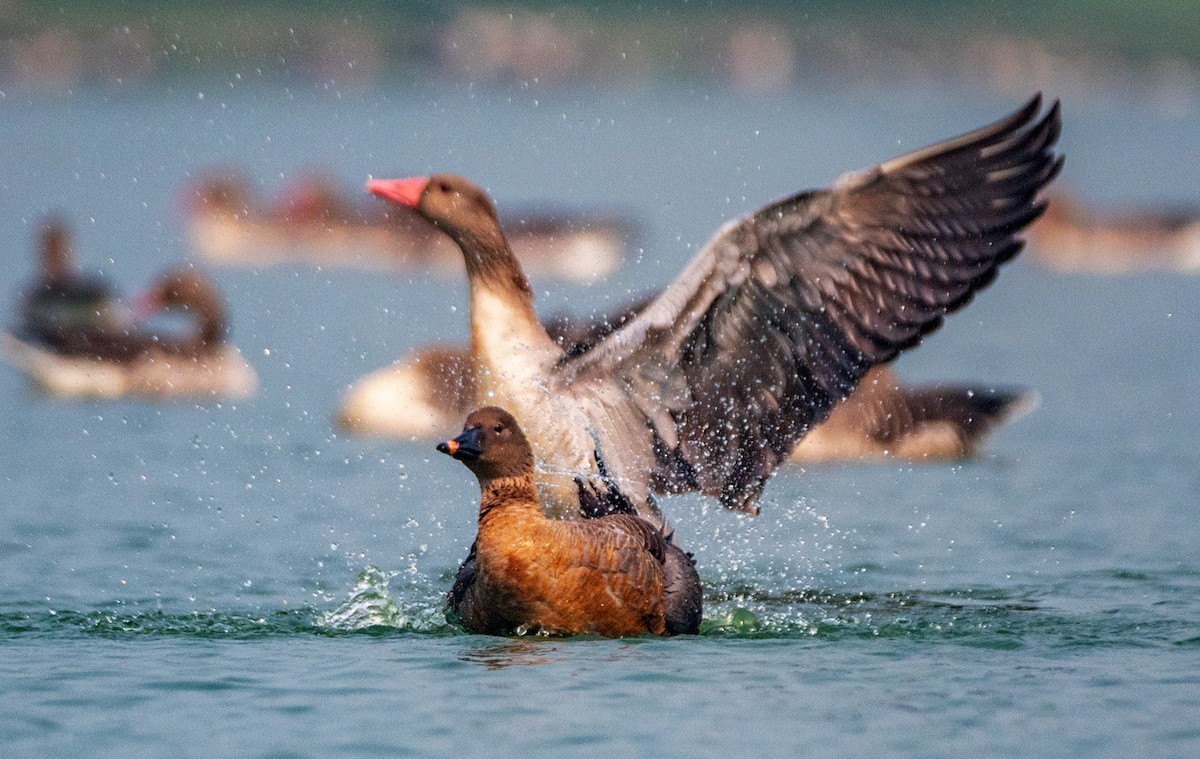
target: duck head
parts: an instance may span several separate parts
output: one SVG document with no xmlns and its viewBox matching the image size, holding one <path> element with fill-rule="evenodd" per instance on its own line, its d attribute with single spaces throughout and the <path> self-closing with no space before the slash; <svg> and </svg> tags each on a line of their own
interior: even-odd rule
<svg viewBox="0 0 1200 759">
<path fill-rule="evenodd" d="M 468 416 L 462 432 L 457 438 L 437 444 L 437 450 L 461 461 L 484 483 L 500 478 L 532 475 L 532 451 L 524 434 L 511 414 L 499 407 L 484 407 L 473 412 Z"/>
<path fill-rule="evenodd" d="M 140 319 L 166 309 L 178 309 L 193 315 L 197 323 L 195 340 L 199 346 L 210 349 L 214 347 L 225 338 L 225 307 L 213 283 L 199 272 L 187 266 L 181 266 L 164 273 L 153 286 L 137 298 L 135 310 Z"/>
</svg>

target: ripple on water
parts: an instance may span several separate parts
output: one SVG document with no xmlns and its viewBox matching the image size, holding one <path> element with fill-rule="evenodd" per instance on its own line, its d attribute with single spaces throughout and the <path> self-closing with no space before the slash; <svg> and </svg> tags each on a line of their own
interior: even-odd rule
<svg viewBox="0 0 1200 759">
<path fill-rule="evenodd" d="M 771 592 L 740 584 L 709 589 L 700 637 L 711 639 L 812 639 L 819 642 L 901 640 L 919 644 L 947 643 L 993 650 L 1037 649 L 1066 651 L 1094 648 L 1199 647 L 1200 640 L 1186 622 L 1166 616 L 1151 616 L 1134 609 L 1098 614 L 1063 610 L 1039 599 L 1034 591 L 989 588 L 871 593 L 811 589 Z M 122 606 L 88 610 L 11 610 L 0 612 L 0 636 L 10 639 L 44 636 L 170 636 L 234 640 L 281 636 L 391 635 L 396 634 L 467 635 L 446 620 L 441 584 L 415 581 L 395 591 L 390 586 L 399 573 L 364 566 L 346 599 L 334 609 L 215 610 L 174 612 L 161 608 L 146 610 Z M 536 642 L 528 655 L 541 656 Z"/>
</svg>

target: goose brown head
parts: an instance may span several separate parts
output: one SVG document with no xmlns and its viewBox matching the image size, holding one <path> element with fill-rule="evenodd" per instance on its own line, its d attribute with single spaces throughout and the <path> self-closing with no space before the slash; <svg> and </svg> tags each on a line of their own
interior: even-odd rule
<svg viewBox="0 0 1200 759">
<path fill-rule="evenodd" d="M 468 271 L 474 277 L 491 279 L 529 292 L 529 287 L 503 233 L 495 206 L 486 192 L 468 179 L 455 174 L 436 174 L 429 177 L 417 177 L 402 179 L 372 179 L 367 182 L 367 191 L 392 203 L 412 209 L 456 242 L 462 251 Z"/>
<path fill-rule="evenodd" d="M 532 452 L 527 439 L 512 415 L 499 407 L 483 407 L 471 413 L 467 419 L 462 432 L 457 438 L 437 444 L 437 450 L 461 461 L 475 474 L 482 485 L 499 478 L 532 476 Z"/>
<path fill-rule="evenodd" d="M 367 182 L 367 188 L 371 193 L 396 204 L 412 208 L 442 230 L 454 237 L 456 231 L 499 226 L 498 215 L 491 200 L 484 190 L 469 180 L 459 175 L 446 173 L 425 177 L 416 177 L 404 179 L 373 179 Z"/>
<path fill-rule="evenodd" d="M 164 273 L 154 286 L 139 296 L 136 309 L 139 315 L 144 317 L 165 309 L 179 309 L 193 316 L 197 323 L 195 335 L 191 340 L 194 349 L 211 350 L 224 340 L 226 329 L 225 306 L 213 283 L 199 272 L 187 266 L 181 266 Z"/>
</svg>

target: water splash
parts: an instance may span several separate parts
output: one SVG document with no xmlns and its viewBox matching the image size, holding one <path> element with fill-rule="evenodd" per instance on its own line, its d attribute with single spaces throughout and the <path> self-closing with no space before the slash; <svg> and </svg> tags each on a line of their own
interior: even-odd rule
<svg viewBox="0 0 1200 759">
<path fill-rule="evenodd" d="M 379 627 L 403 628 L 407 626 L 408 621 L 391 595 L 388 582 L 399 572 L 387 572 L 370 564 L 358 573 L 356 584 L 347 600 L 335 610 L 320 615 L 315 622 L 318 626 L 338 631 L 351 631 Z"/>
<path fill-rule="evenodd" d="M 1096 646 L 1196 648 L 1199 639 L 1190 620 L 1133 608 L 1127 613 L 1103 615 L 1074 612 L 1054 607 L 1033 590 L 990 588 L 898 591 L 877 593 L 847 592 L 813 589 L 772 593 L 744 585 L 712 588 L 706 594 L 701 639 L 815 639 L 825 643 L 899 639 L 919 643 L 944 643 L 999 650 L 1032 648 L 1072 650 Z M 0 641 L 33 638 L 115 638 L 170 637 L 225 640 L 252 640 L 273 637 L 364 635 L 463 635 L 463 630 L 447 623 L 440 582 L 432 598 L 427 591 L 414 600 L 393 592 L 387 584 L 397 575 L 372 566 L 362 569 L 349 598 L 333 612 L 314 609 L 164 611 L 123 606 L 79 611 L 0 605 Z M 555 650 L 547 639 L 523 638 L 532 645 L 550 647 L 521 649 L 538 661 Z"/>
<path fill-rule="evenodd" d="M 737 635 L 750 635 L 762 631 L 764 627 L 763 621 L 753 612 L 743 607 L 736 606 L 730 609 L 706 616 L 701 622 L 700 635 L 732 634 Z"/>
<path fill-rule="evenodd" d="M 335 610 L 319 614 L 313 624 L 326 632 L 350 632 L 366 630 L 389 629 L 423 632 L 444 632 L 452 629 L 445 617 L 443 597 L 441 591 L 429 598 L 429 590 L 435 583 L 410 579 L 405 593 L 396 594 L 390 586 L 392 579 L 402 574 L 402 571 L 388 571 L 369 564 L 359 571 L 355 585 L 347 599 Z"/>
</svg>

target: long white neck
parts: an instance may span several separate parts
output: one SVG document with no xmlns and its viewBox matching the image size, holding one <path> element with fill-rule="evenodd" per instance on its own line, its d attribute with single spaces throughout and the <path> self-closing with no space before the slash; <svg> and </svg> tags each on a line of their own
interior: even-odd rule
<svg viewBox="0 0 1200 759">
<path fill-rule="evenodd" d="M 547 334 L 536 317 L 528 297 L 515 299 L 510 291 L 497 292 L 485 283 L 471 282 L 471 313 L 472 352 L 476 363 L 476 405 L 496 405 L 511 411 L 524 429 L 535 454 L 537 483 L 543 507 L 555 515 L 576 514 L 577 494 L 574 478 L 578 473 L 594 471 L 594 443 L 590 437 L 588 420 L 570 396 L 551 384 L 555 381 L 553 369 L 563 353 Z"/>
<path fill-rule="evenodd" d="M 483 373 L 478 400 L 502 404 L 503 399 L 484 397 L 483 393 L 497 394 L 506 386 L 519 387 L 523 392 L 532 384 L 541 384 L 554 364 L 562 355 L 561 349 L 553 342 L 537 319 L 527 293 L 513 289 L 498 290 L 490 281 L 472 281 L 470 289 L 470 313 L 472 352 L 479 364 L 476 368 Z"/>
</svg>

